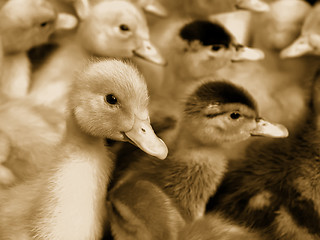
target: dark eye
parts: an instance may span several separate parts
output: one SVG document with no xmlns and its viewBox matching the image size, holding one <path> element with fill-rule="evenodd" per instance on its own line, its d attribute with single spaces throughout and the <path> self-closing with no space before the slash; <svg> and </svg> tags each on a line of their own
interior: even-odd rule
<svg viewBox="0 0 320 240">
<path fill-rule="evenodd" d="M 114 95 L 111 94 L 107 94 L 109 95 L 106 95 L 105 99 L 107 103 L 112 104 L 110 105 L 114 105 L 117 104 L 118 100 L 117 99 Z"/>
<path fill-rule="evenodd" d="M 40 25 L 40 27 L 46 27 L 48 24 L 48 22 L 42 22 Z"/>
<path fill-rule="evenodd" d="M 235 119 L 233 120 L 239 119 L 241 115 L 239 113 L 235 112 L 230 114 L 231 119 Z"/>
<path fill-rule="evenodd" d="M 129 26 L 125 24 L 121 24 L 119 27 L 121 31 L 129 31 L 130 30 Z"/>
<path fill-rule="evenodd" d="M 213 45 L 211 49 L 214 51 L 217 51 L 221 49 L 223 47 L 220 45 Z"/>
</svg>

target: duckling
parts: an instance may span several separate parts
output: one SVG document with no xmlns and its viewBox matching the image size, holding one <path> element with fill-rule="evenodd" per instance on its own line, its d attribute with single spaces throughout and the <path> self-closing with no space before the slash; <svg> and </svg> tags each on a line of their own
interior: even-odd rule
<svg viewBox="0 0 320 240">
<path fill-rule="evenodd" d="M 68 108 L 69 112 L 66 132 L 61 142 L 43 156 L 50 159 L 46 168 L 42 171 L 23 183 L 1 192 L 0 203 L 0 239 L 73 239 L 77 240 L 97 239 L 101 237 L 102 227 L 105 217 L 105 202 L 107 185 L 111 176 L 113 160 L 104 143 L 104 137 L 120 141 L 129 141 L 150 154 L 160 159 L 164 159 L 167 154 L 166 146 L 154 133 L 149 123 L 147 106 L 148 102 L 148 95 L 146 85 L 142 77 L 134 67 L 119 60 L 104 60 L 91 63 L 82 71 L 78 74 L 73 83 L 69 98 Z"/>
<path fill-rule="evenodd" d="M 298 57 L 307 54 L 311 54 L 320 55 L 320 32 L 319 28 L 320 20 L 319 16 L 320 14 L 320 3 L 318 2 L 310 11 L 306 17 L 303 24 L 300 35 L 292 44 L 281 51 L 280 56 L 284 58 Z"/>
<path fill-rule="evenodd" d="M 0 34 L 2 39 L 3 55 L 2 72 L 0 77 L 1 91 L 5 94 L 13 98 L 25 96 L 28 91 L 30 83 L 30 62 L 27 56 L 27 51 L 33 47 L 47 42 L 50 35 L 57 29 L 69 29 L 75 27 L 77 22 L 76 18 L 69 14 L 57 13 L 51 4 L 45 0 L 32 0 L 28 1 L 18 0 L 12 0 L 5 2 L 0 11 Z"/>
<path fill-rule="evenodd" d="M 69 36 L 67 40 L 58 50 L 53 53 L 44 66 L 34 73 L 33 78 L 33 84 L 30 91 L 30 95 L 34 98 L 36 102 L 50 106 L 54 106 L 64 112 L 66 101 L 66 96 L 69 88 L 68 87 L 75 71 L 83 65 L 87 59 L 93 56 L 100 57 L 121 57 L 126 58 L 136 56 L 149 60 L 156 63 L 163 64 L 164 60 L 153 47 L 149 40 L 149 34 L 146 20 L 143 14 L 139 9 L 129 2 L 125 1 L 102 1 L 91 7 L 88 15 L 84 20 L 80 22 L 77 32 L 74 36 Z"/>
<path fill-rule="evenodd" d="M 180 112 L 179 107 L 179 103 L 186 95 L 188 91 L 199 79 L 215 75 L 218 70 L 227 66 L 233 61 L 250 60 L 261 60 L 264 56 L 263 52 L 257 49 L 252 49 L 239 44 L 231 33 L 222 25 L 218 22 L 214 22 L 201 20 L 176 22 L 174 27 L 170 27 L 175 31 L 171 30 L 162 36 L 162 44 L 159 48 L 168 61 L 168 65 L 162 70 L 162 75 L 158 74 L 159 80 L 155 81 L 155 74 L 148 72 L 151 68 L 146 68 L 142 65 L 139 65 L 147 80 L 151 95 L 150 113 L 152 122 L 159 121 L 169 116 L 175 118 L 180 118 L 176 114 Z"/>
<path fill-rule="evenodd" d="M 320 71 L 318 71 L 314 86 L 314 92 L 307 119 L 302 121 L 298 126 L 299 130 L 288 138 L 250 147 L 244 160 L 235 165 L 231 171 L 227 173 L 215 195 L 210 200 L 206 210 L 223 215 L 231 220 L 260 232 L 270 239 L 279 239 L 283 240 L 290 239 L 320 239 L 320 199 L 319 190 L 320 186 L 319 175 L 320 170 L 319 157 L 319 141 L 320 79 Z"/>
<path fill-rule="evenodd" d="M 233 144 L 247 139 L 252 136 L 286 137 L 288 133 L 284 126 L 270 123 L 258 117 L 257 109 L 254 101 L 246 91 L 229 82 L 216 80 L 202 83 L 185 102 L 183 117 L 180 123 L 180 128 L 166 161 L 158 161 L 145 155 L 137 159 L 126 169 L 110 191 L 109 198 L 112 215 L 110 223 L 115 239 L 172 239 L 176 239 L 177 234 L 183 225 L 199 218 L 203 215 L 208 197 L 215 192 L 226 169 L 227 161 L 225 154 Z M 130 154 L 127 158 L 132 160 L 134 155 Z"/>
<path fill-rule="evenodd" d="M 160 2 L 167 7 L 169 13 L 173 15 L 178 15 L 187 16 L 195 18 L 205 18 L 209 16 L 209 15 L 226 12 L 234 11 L 238 9 L 244 9 L 253 11 L 258 12 L 262 12 L 270 10 L 268 4 L 263 1 L 259 0 L 223 0 L 225 1 L 217 0 L 213 0 L 209 1 L 207 0 L 193 1 L 195 0 L 181 1 L 183 0 L 177 1 L 161 0 Z"/>
</svg>

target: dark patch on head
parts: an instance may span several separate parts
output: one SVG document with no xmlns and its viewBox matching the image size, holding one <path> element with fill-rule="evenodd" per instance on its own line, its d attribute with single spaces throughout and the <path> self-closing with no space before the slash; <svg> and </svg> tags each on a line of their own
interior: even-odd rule
<svg viewBox="0 0 320 240">
<path fill-rule="evenodd" d="M 238 103 L 243 104 L 252 109 L 257 111 L 256 103 L 250 94 L 242 88 L 239 87 L 229 82 L 221 81 L 212 81 L 201 85 L 187 100 L 186 105 L 185 111 L 191 113 L 197 111 L 202 111 L 198 107 L 203 108 L 211 104 L 215 105 L 219 105 L 231 103 Z"/>
<path fill-rule="evenodd" d="M 316 3 L 320 0 L 304 0 L 313 6 L 316 4 L 314 3 Z"/>
<path fill-rule="evenodd" d="M 203 45 L 207 46 L 216 44 L 223 45 L 227 48 L 230 44 L 232 39 L 230 35 L 226 30 L 225 28 L 220 25 L 216 23 L 213 23 L 209 21 L 203 21 L 197 20 L 199 21 L 194 21 L 186 25 L 181 29 L 180 34 L 181 38 L 190 42 L 197 40 L 199 40 Z"/>
</svg>

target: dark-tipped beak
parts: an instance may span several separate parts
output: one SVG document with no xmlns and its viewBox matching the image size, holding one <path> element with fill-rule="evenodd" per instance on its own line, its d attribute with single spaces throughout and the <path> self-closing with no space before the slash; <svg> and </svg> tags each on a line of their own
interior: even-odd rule
<svg viewBox="0 0 320 240">
<path fill-rule="evenodd" d="M 143 40 L 142 45 L 141 47 L 133 51 L 134 55 L 141 58 L 156 64 L 164 66 L 165 64 L 166 66 L 166 61 L 158 51 L 151 43 L 149 40 Z"/>
<path fill-rule="evenodd" d="M 256 128 L 254 129 L 250 132 L 252 136 L 260 136 L 276 138 L 284 138 L 288 137 L 289 134 L 287 128 L 284 126 L 280 124 L 274 123 L 272 123 L 260 118 L 257 118 L 256 121 Z"/>
<path fill-rule="evenodd" d="M 157 1 L 159 0 L 153 0 L 153 1 L 147 4 L 144 8 L 145 11 L 153 14 L 160 17 L 166 17 L 168 16 L 168 12 L 164 6 Z"/>
<path fill-rule="evenodd" d="M 168 149 L 166 145 L 161 139 L 157 137 L 152 128 L 148 120 L 142 120 L 137 117 L 136 116 L 134 124 L 132 129 L 124 133 L 135 145 L 148 154 L 158 158 L 161 159 L 165 159 L 168 153 Z"/>
<path fill-rule="evenodd" d="M 238 0 L 236 4 L 236 7 L 240 9 L 248 10 L 256 12 L 265 12 L 270 10 L 270 8 L 268 4 L 260 0 Z"/>
</svg>

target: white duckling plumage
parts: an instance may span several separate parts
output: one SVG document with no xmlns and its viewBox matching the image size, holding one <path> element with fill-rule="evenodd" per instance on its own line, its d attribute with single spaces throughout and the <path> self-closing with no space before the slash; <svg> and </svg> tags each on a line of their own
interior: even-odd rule
<svg viewBox="0 0 320 240">
<path fill-rule="evenodd" d="M 1 76 L 1 89 L 2 93 L 10 97 L 22 97 L 26 95 L 29 89 L 30 81 L 30 62 L 27 56 L 27 51 L 33 47 L 47 42 L 49 37 L 55 30 L 62 29 L 67 29 L 74 28 L 77 23 L 76 18 L 69 14 L 57 13 L 53 6 L 47 0 L 32 0 L 28 1 L 14 0 L 6 1 L 0 10 L 0 34 L 2 39 L 3 57 L 2 64 L 3 64 Z"/>
<path fill-rule="evenodd" d="M 102 1 L 90 7 L 89 15 L 80 22 L 76 35 L 72 37 L 68 37 L 67 41 L 50 57 L 44 66 L 34 73 L 33 78 L 33 84 L 30 93 L 36 102 L 57 107 L 63 111 L 65 104 L 65 97 L 68 91 L 68 85 L 73 76 L 75 70 L 81 67 L 89 56 L 108 57 L 122 57 L 127 58 L 136 55 L 155 62 L 164 63 L 163 59 L 153 47 L 149 40 L 149 34 L 147 24 L 143 13 L 136 7 L 132 4 L 126 1 Z"/>
<path fill-rule="evenodd" d="M 71 240 L 90 239 L 100 239 L 106 213 L 104 210 L 107 185 L 111 175 L 113 161 L 104 143 L 104 138 L 108 138 L 121 141 L 127 141 L 128 139 L 147 152 L 161 159 L 166 158 L 167 150 L 165 145 L 153 132 L 149 122 L 147 106 L 148 100 L 147 89 L 142 77 L 135 68 L 119 60 L 106 60 L 89 64 L 77 77 L 74 82 L 68 105 L 69 113 L 66 132 L 60 144 L 53 151 L 42 156 L 51 159 L 46 168 L 30 180 L 6 190 L 2 191 L 0 199 L 0 239 L 67 239 Z"/>
<path fill-rule="evenodd" d="M 256 106 L 252 98 L 242 89 L 228 82 L 222 81 L 213 81 L 201 84 L 186 101 L 183 118 L 181 121 L 179 130 L 166 161 L 158 162 L 146 156 L 141 156 L 141 152 L 127 155 L 127 158 L 132 160 L 134 156 L 138 158 L 125 169 L 110 191 L 109 197 L 112 215 L 110 223 L 113 234 L 116 239 L 163 239 L 176 239 L 178 233 L 183 225 L 201 217 L 205 209 L 205 205 L 209 195 L 214 193 L 226 169 L 227 161 L 225 153 L 231 145 L 244 140 L 253 135 L 280 137 L 287 137 L 287 129 L 280 125 L 275 125 L 258 118 Z"/>
</svg>

